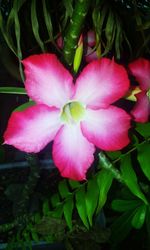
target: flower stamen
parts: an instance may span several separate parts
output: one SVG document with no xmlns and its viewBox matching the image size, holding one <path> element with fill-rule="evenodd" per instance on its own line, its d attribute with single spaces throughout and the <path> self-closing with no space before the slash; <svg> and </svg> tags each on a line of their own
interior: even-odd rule
<svg viewBox="0 0 150 250">
<path fill-rule="evenodd" d="M 66 104 L 65 105 L 62 110 L 61 117 L 61 118 L 64 122 L 71 123 L 75 123 L 73 122 L 77 123 L 80 122 L 83 118 L 85 114 L 85 110 L 84 106 L 80 103 L 76 101 L 71 101 L 73 102 L 70 102 Z"/>
</svg>

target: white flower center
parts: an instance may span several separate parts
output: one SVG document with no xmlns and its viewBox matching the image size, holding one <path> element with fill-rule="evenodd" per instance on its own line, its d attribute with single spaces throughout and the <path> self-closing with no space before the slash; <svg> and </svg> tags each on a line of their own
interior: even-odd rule
<svg viewBox="0 0 150 250">
<path fill-rule="evenodd" d="M 71 101 L 73 102 L 70 102 L 64 105 L 63 110 L 62 108 L 61 118 L 64 122 L 69 123 L 75 123 L 73 122 L 77 123 L 81 121 L 85 115 L 86 110 L 84 106 L 79 102 L 75 101 Z"/>
</svg>

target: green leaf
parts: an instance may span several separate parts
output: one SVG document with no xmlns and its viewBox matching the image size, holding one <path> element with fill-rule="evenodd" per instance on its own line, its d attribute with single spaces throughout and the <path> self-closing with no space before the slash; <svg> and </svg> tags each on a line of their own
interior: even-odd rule
<svg viewBox="0 0 150 250">
<path fill-rule="evenodd" d="M 146 123 L 142 124 L 144 123 L 136 123 L 136 128 L 135 128 L 137 132 L 141 134 L 142 136 L 146 138 L 150 136 L 150 122 Z"/>
<path fill-rule="evenodd" d="M 121 168 L 122 176 L 123 180 L 128 187 L 132 193 L 140 199 L 144 201 L 145 205 L 146 204 L 148 203 L 146 199 L 139 186 L 136 175 L 132 167 L 131 159 L 130 155 L 125 155 L 127 156 L 123 156 L 121 160 Z"/>
<path fill-rule="evenodd" d="M 82 34 L 79 39 L 78 46 L 76 49 L 73 63 L 73 68 L 75 73 L 77 73 L 81 63 L 83 54 L 83 39 Z"/>
<path fill-rule="evenodd" d="M 64 180 L 60 182 L 58 186 L 59 192 L 62 198 L 66 198 L 70 193 L 67 183 L 66 179 L 64 179 Z"/>
<path fill-rule="evenodd" d="M 96 183 L 95 179 L 91 179 L 93 180 L 89 180 L 87 186 L 87 190 L 85 199 L 86 203 L 86 208 L 87 214 L 89 221 L 89 222 L 92 227 L 92 218 L 94 213 L 97 206 L 98 201 L 99 197 L 99 191 L 97 181 Z"/>
<path fill-rule="evenodd" d="M 22 53 L 21 49 L 20 36 L 21 36 L 20 33 L 20 24 L 18 14 L 19 10 L 22 6 L 24 4 L 25 0 L 17 2 L 19 1 L 17 0 L 15 0 L 13 5 L 14 15 L 15 29 L 15 33 L 17 44 L 17 55 L 19 59 L 19 65 L 20 75 L 23 82 L 24 82 L 24 76 L 22 64 L 21 62 L 22 58 Z"/>
<path fill-rule="evenodd" d="M 34 230 L 36 229 L 32 229 L 31 232 L 32 237 L 34 241 L 38 243 L 40 239 L 39 238 L 39 237 L 36 231 Z"/>
<path fill-rule="evenodd" d="M 53 41 L 53 27 L 51 18 L 50 14 L 50 10 L 49 12 L 48 9 L 46 5 L 46 1 L 44 0 L 42 1 L 43 7 L 43 12 L 46 26 L 50 40 Z"/>
<path fill-rule="evenodd" d="M 70 180 L 68 181 L 70 186 L 72 189 L 76 189 L 76 188 L 80 187 L 81 183 L 80 185 L 80 182 L 68 179 Z"/>
<path fill-rule="evenodd" d="M 137 158 L 140 164 L 140 166 L 143 172 L 150 182 L 150 143 L 146 142 L 148 143 L 145 143 L 137 147 L 138 154 Z"/>
<path fill-rule="evenodd" d="M 6 42 L 8 46 L 17 57 L 17 54 L 15 46 L 13 42 L 12 37 L 7 31 L 6 33 L 6 29 L 4 25 L 3 18 L 1 11 L 0 9 L 0 26 L 1 32 L 3 35 Z"/>
<path fill-rule="evenodd" d="M 35 102 L 31 101 L 28 102 L 23 104 L 19 106 L 14 110 L 12 111 L 14 112 L 18 111 L 22 111 L 28 108 L 29 107 L 36 105 L 35 104 Z"/>
<path fill-rule="evenodd" d="M 120 157 L 121 153 L 121 151 L 114 151 L 112 152 L 111 150 L 110 152 L 106 152 L 106 155 L 112 160 L 114 160 Z"/>
<path fill-rule="evenodd" d="M 57 207 L 60 203 L 60 197 L 58 193 L 57 193 L 53 195 L 52 194 L 51 201 L 53 207 Z"/>
<path fill-rule="evenodd" d="M 27 95 L 26 90 L 24 88 L 18 87 L 0 87 L 0 93 L 12 94 L 16 94 Z"/>
<path fill-rule="evenodd" d="M 149 240 L 150 238 L 150 206 L 147 207 L 146 219 L 145 217 L 146 225 L 146 227 Z"/>
<path fill-rule="evenodd" d="M 97 183 L 99 188 L 99 198 L 98 202 L 97 213 L 99 212 L 104 205 L 107 199 L 107 195 L 110 188 L 112 184 L 113 178 L 113 176 L 111 172 L 105 169 L 102 169 L 98 174 L 96 178 Z"/>
<path fill-rule="evenodd" d="M 73 198 L 72 196 L 68 199 L 67 199 L 63 207 L 65 219 L 67 224 L 70 230 L 71 228 L 72 230 L 72 214 L 74 206 Z"/>
<path fill-rule="evenodd" d="M 44 44 L 40 37 L 39 32 L 39 24 L 37 16 L 36 3 L 37 1 L 36 0 L 32 0 L 31 3 L 31 21 L 33 33 L 36 40 L 42 51 L 43 52 L 45 52 Z"/>
<path fill-rule="evenodd" d="M 49 201 L 47 200 L 45 200 L 43 204 L 43 215 L 46 216 L 48 215 L 50 209 L 49 206 Z"/>
<path fill-rule="evenodd" d="M 62 0 L 63 3 L 65 7 L 67 14 L 67 15 L 71 17 L 73 13 L 73 7 L 72 3 L 73 5 L 72 0 Z"/>
<path fill-rule="evenodd" d="M 143 226 L 145 219 L 147 210 L 147 206 L 145 204 L 141 206 L 136 209 L 136 212 L 134 216 L 133 217 L 131 222 L 133 227 L 137 229 L 139 229 Z"/>
<path fill-rule="evenodd" d="M 123 212 L 130 210 L 132 210 L 136 208 L 140 205 L 141 205 L 141 200 L 121 200 L 117 199 L 119 200 L 113 200 L 111 205 L 112 209 L 116 211 Z"/>
<path fill-rule="evenodd" d="M 122 242 L 126 237 L 128 235 L 132 228 L 131 222 L 133 215 L 134 217 L 135 211 L 136 210 L 132 211 L 130 211 L 130 210 L 126 212 L 121 215 L 121 216 L 116 218 L 114 222 L 111 226 L 111 236 L 110 240 L 116 245 L 120 242 Z"/>
<path fill-rule="evenodd" d="M 76 201 L 76 207 L 79 215 L 81 219 L 85 226 L 89 229 L 89 226 L 87 218 L 86 206 L 85 199 L 85 187 L 83 186 L 75 193 Z"/>
</svg>

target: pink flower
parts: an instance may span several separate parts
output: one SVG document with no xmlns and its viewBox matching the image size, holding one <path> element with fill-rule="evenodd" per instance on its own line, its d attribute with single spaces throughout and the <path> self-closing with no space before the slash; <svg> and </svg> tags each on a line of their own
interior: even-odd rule
<svg viewBox="0 0 150 250">
<path fill-rule="evenodd" d="M 135 77 L 139 84 L 139 86 L 141 90 L 141 92 L 136 95 L 137 99 L 137 102 L 131 112 L 136 122 L 139 122 L 144 123 L 148 121 L 150 113 L 150 61 L 149 61 L 146 59 L 140 58 L 136 60 L 129 64 L 129 68 L 131 72 Z"/>
<path fill-rule="evenodd" d="M 129 85 L 129 81 L 125 69 L 110 59 L 102 59 L 92 62 L 85 67 L 77 79 L 75 86 L 71 75 L 59 61 L 55 55 L 51 54 L 42 54 L 29 57 L 22 62 L 25 67 L 25 74 L 26 78 L 25 85 L 26 90 L 30 98 L 36 102 L 35 106 L 32 106 L 23 111 L 17 111 L 13 112 L 9 120 L 7 129 L 4 135 L 5 143 L 12 145 L 21 150 L 27 152 L 38 152 L 44 148 L 48 143 L 54 140 L 52 153 L 54 162 L 60 171 L 62 176 L 77 180 L 82 180 L 86 178 L 85 175 L 87 170 L 94 161 L 95 146 L 104 150 L 118 150 L 124 147 L 129 143 L 128 132 L 130 125 L 130 116 L 123 110 L 110 104 L 124 96 L 128 89 Z"/>
</svg>

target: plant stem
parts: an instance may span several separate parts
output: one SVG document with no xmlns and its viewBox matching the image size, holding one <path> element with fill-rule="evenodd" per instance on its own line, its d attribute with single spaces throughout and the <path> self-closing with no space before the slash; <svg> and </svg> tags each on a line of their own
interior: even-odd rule
<svg viewBox="0 0 150 250">
<path fill-rule="evenodd" d="M 30 173 L 27 182 L 24 187 L 21 195 L 21 199 L 18 200 L 17 204 L 16 204 L 18 209 L 17 210 L 17 216 L 20 216 L 27 213 L 28 209 L 29 202 L 30 196 L 33 192 L 35 187 L 36 187 L 38 179 L 39 179 L 39 162 L 37 157 L 36 154 L 27 154 L 27 161 L 30 167 Z"/>
<path fill-rule="evenodd" d="M 74 57 L 76 47 L 77 47 L 79 36 L 80 36 L 82 27 L 86 16 L 90 5 L 90 0 L 77 0 L 76 3 L 70 23 L 68 26 L 66 34 L 64 38 L 64 47 L 63 51 L 65 60 L 68 65 L 72 65 Z"/>
</svg>

